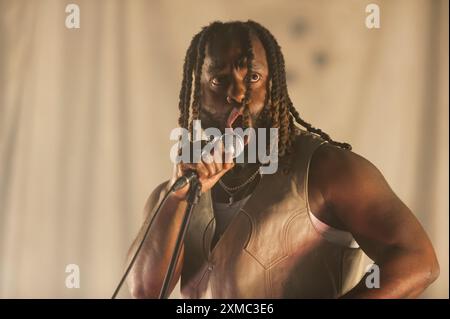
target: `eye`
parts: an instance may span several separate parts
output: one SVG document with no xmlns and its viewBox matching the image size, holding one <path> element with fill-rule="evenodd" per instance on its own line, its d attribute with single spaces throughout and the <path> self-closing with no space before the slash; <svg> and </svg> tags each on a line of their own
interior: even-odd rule
<svg viewBox="0 0 450 319">
<path fill-rule="evenodd" d="M 224 84 L 225 83 L 225 79 L 222 77 L 215 77 L 213 78 L 212 78 L 211 82 L 213 86 L 220 86 Z"/>
<path fill-rule="evenodd" d="M 220 84 L 220 82 L 218 78 L 213 78 L 211 81 L 211 83 L 215 86 L 221 85 Z"/>
<path fill-rule="evenodd" d="M 254 83 L 259 81 L 261 79 L 261 75 L 257 73 L 252 73 L 251 77 L 250 78 L 250 82 Z"/>
</svg>

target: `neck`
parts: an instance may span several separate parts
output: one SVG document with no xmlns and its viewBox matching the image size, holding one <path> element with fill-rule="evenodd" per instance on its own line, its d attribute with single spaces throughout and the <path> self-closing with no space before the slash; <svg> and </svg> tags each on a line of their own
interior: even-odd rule
<svg viewBox="0 0 450 319">
<path fill-rule="evenodd" d="M 217 202 L 230 203 L 240 200 L 247 196 L 251 194 L 260 181 L 261 176 L 255 175 L 255 173 L 258 174 L 259 164 L 255 163 L 244 165 L 236 166 L 231 170 L 224 175 L 218 183 L 213 187 L 212 192 L 213 200 Z M 218 185 L 222 182 L 228 187 L 244 186 L 238 190 L 232 191 L 225 191 L 221 185 Z M 232 199 L 230 202 L 230 197 Z"/>
<path fill-rule="evenodd" d="M 238 183 L 239 181 L 247 179 L 250 176 L 259 168 L 260 164 L 261 163 L 236 163 L 234 167 L 222 177 L 226 181 L 230 181 L 233 183 Z"/>
</svg>

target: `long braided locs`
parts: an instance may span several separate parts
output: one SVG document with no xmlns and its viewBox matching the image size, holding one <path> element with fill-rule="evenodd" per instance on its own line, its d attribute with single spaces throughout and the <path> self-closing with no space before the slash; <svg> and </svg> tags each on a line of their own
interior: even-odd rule
<svg viewBox="0 0 450 319">
<path fill-rule="evenodd" d="M 351 151 L 351 144 L 334 141 L 327 133 L 303 120 L 291 101 L 288 93 L 284 58 L 278 43 L 272 34 L 263 26 L 251 20 L 246 22 L 214 22 L 204 28 L 197 34 L 193 38 L 186 53 L 183 70 L 183 78 L 179 96 L 179 126 L 188 129 L 192 132 L 192 124 L 194 120 L 199 118 L 201 103 L 201 77 L 205 56 L 206 46 L 212 36 L 217 36 L 231 29 L 235 29 L 244 34 L 246 40 L 244 50 L 246 59 L 247 73 L 245 80 L 246 89 L 243 104 L 244 108 L 243 117 L 243 126 L 248 127 L 250 115 L 248 105 L 250 101 L 251 89 L 252 62 L 254 58 L 251 41 L 251 35 L 257 36 L 265 48 L 269 69 L 270 83 L 268 87 L 267 105 L 263 111 L 266 124 L 279 129 L 278 151 L 280 157 L 292 153 L 293 144 L 298 131 L 295 122 L 303 127 L 309 132 L 316 134 L 331 144 Z"/>
</svg>

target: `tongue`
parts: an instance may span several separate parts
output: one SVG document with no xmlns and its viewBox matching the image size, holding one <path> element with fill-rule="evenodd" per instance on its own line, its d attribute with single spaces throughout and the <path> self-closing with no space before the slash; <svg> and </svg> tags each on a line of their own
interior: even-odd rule
<svg viewBox="0 0 450 319">
<path fill-rule="evenodd" d="M 234 121 L 231 125 L 231 126 L 233 129 L 238 128 L 243 128 L 243 117 L 242 115 L 238 115 Z"/>
<path fill-rule="evenodd" d="M 228 118 L 226 127 L 230 128 L 234 128 L 239 127 L 235 125 L 238 124 L 242 125 L 242 109 L 233 108 Z M 235 121 L 239 118 L 241 118 L 241 121 Z M 239 122 L 241 123 L 238 123 Z"/>
<path fill-rule="evenodd" d="M 227 128 L 232 128 L 233 130 L 237 128 L 243 128 L 243 117 L 242 110 L 243 109 L 239 110 L 237 108 L 233 108 L 233 109 L 228 118 L 227 123 Z M 247 145 L 249 141 L 249 136 L 245 135 L 244 138 L 244 145 Z"/>
</svg>

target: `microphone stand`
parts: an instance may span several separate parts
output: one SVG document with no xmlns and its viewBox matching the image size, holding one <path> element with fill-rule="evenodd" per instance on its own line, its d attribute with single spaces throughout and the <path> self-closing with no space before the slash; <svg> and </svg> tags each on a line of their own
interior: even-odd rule
<svg viewBox="0 0 450 319">
<path fill-rule="evenodd" d="M 115 299 L 118 294 L 137 258 L 142 248 L 155 219 L 171 193 L 183 187 L 188 183 L 190 184 L 186 199 L 188 204 L 186 208 L 181 228 L 177 238 L 176 246 L 167 271 L 164 280 L 160 293 L 159 298 L 167 298 L 167 293 L 172 276 L 173 278 L 173 273 L 178 260 L 182 245 L 193 209 L 198 202 L 201 192 L 201 185 L 195 172 L 191 171 L 177 180 L 172 186 L 162 199 L 153 216 L 150 220 L 140 243 L 126 269 L 111 298 L 111 299 Z"/>
<path fill-rule="evenodd" d="M 169 287 L 181 250 L 182 244 L 184 240 L 192 213 L 195 206 L 197 204 L 201 194 L 201 185 L 198 179 L 197 173 L 194 171 L 189 171 L 175 182 L 162 199 L 153 216 L 150 220 L 138 247 L 135 252 L 124 273 L 111 298 L 115 299 L 118 294 L 137 258 L 143 246 L 149 232 L 157 215 L 171 193 L 183 187 L 188 183 L 190 184 L 187 196 L 187 204 L 180 231 L 178 235 L 175 248 L 168 268 L 166 272 L 162 287 L 159 295 L 159 299 L 164 299 L 168 297 L 167 295 Z M 238 135 L 234 134 L 224 134 L 220 139 L 224 138 L 226 142 L 228 135 L 233 138 L 233 152 L 236 156 L 242 152 L 244 147 L 244 140 Z"/>
<path fill-rule="evenodd" d="M 178 261 L 181 250 L 182 244 L 184 240 L 193 210 L 199 199 L 201 194 L 201 185 L 197 177 L 192 178 L 187 196 L 187 205 L 185 211 L 184 217 L 182 223 L 177 239 L 175 248 L 171 258 L 171 260 L 166 273 L 162 287 L 160 292 L 159 299 L 166 299 L 171 281 Z"/>
</svg>

